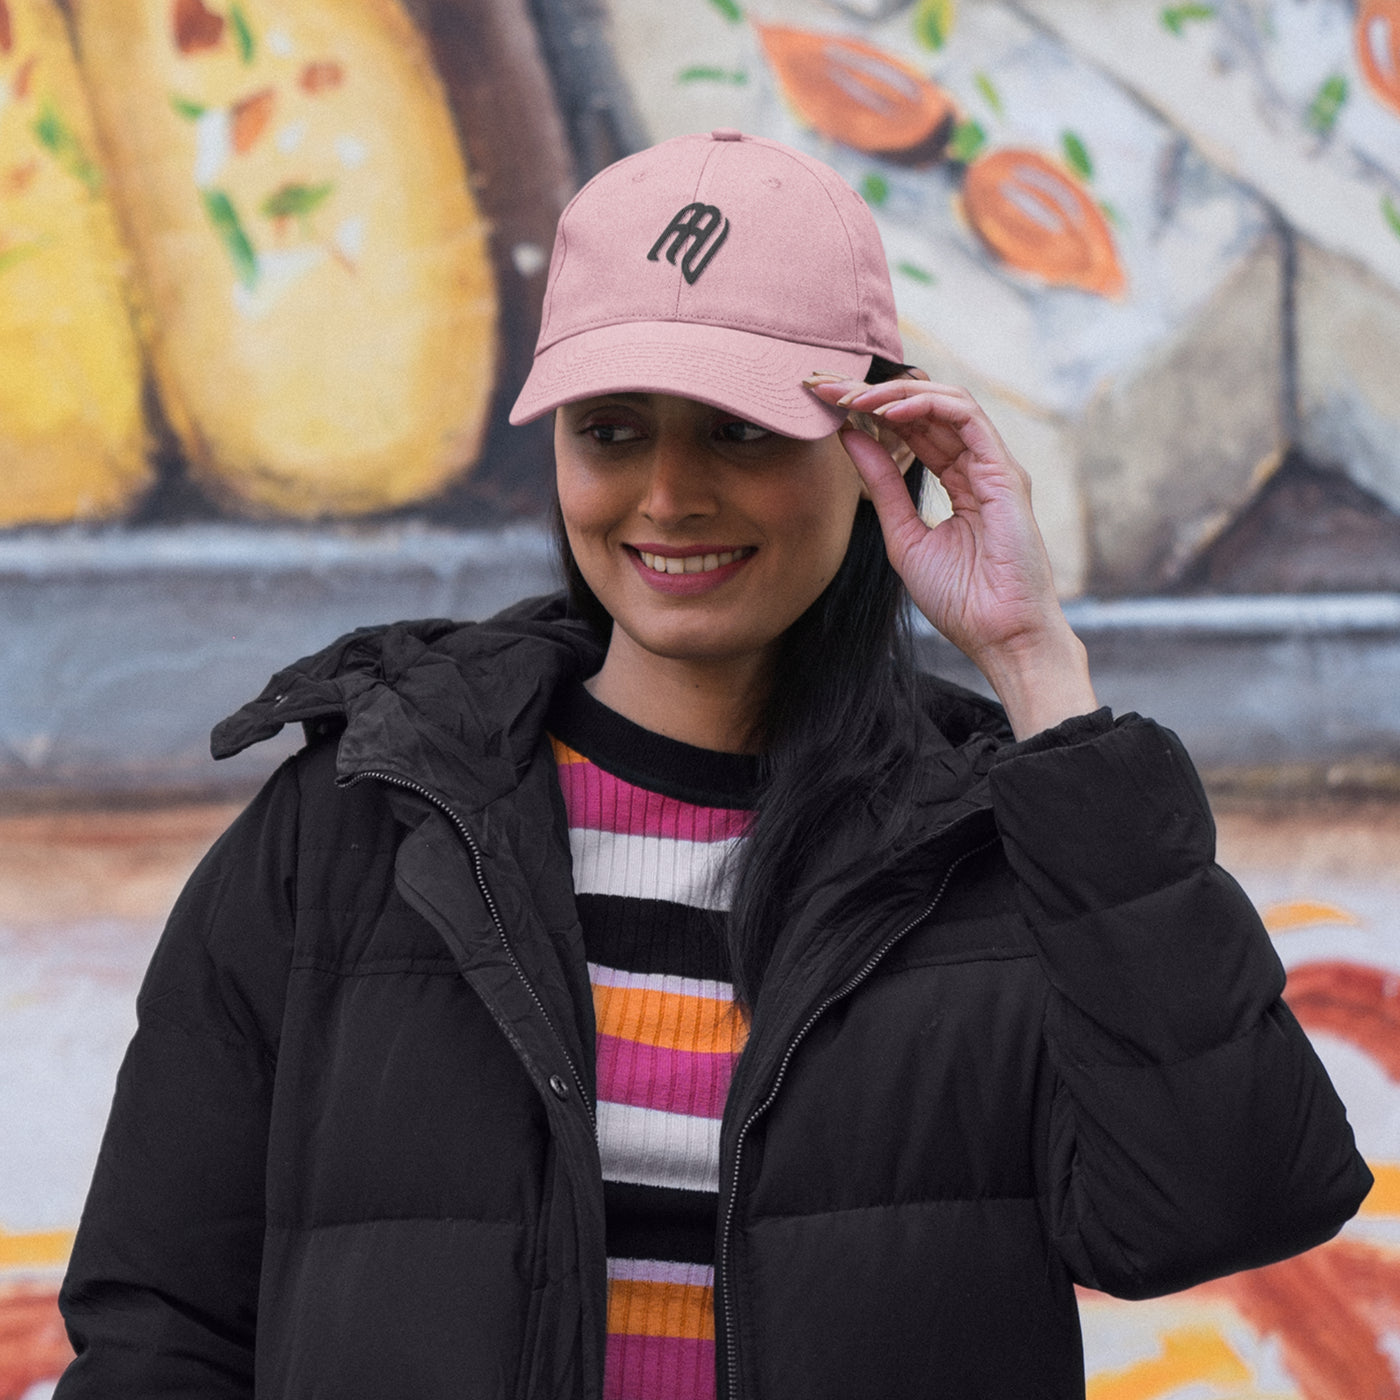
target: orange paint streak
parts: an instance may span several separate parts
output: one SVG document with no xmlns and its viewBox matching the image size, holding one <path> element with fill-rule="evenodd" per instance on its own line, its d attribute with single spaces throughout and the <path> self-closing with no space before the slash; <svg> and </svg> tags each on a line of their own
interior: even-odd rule
<svg viewBox="0 0 1400 1400">
<path fill-rule="evenodd" d="M 32 55 L 20 65 L 15 75 L 12 86 L 13 95 L 18 100 L 24 100 L 29 95 L 32 85 L 32 79 L 38 60 L 36 55 Z"/>
<path fill-rule="evenodd" d="M 1271 934 L 1320 923 L 1338 923 L 1356 926 L 1362 922 L 1358 917 L 1336 906 L 1313 901 L 1303 900 L 1278 903 L 1270 906 L 1262 913 L 1262 922 Z"/>
<path fill-rule="evenodd" d="M 311 95 L 316 95 L 339 87 L 344 80 L 344 69 L 338 62 L 326 60 L 309 63 L 303 67 L 298 83 L 303 91 Z"/>
<path fill-rule="evenodd" d="M 18 1400 L 36 1383 L 57 1379 L 73 1356 L 57 1306 L 57 1293 L 50 1288 L 24 1284 L 0 1284 L 0 1400 Z"/>
<path fill-rule="evenodd" d="M 1116 1371 L 1098 1373 L 1087 1381 L 1087 1400 L 1153 1400 L 1189 1384 L 1206 1383 L 1222 1387 L 1242 1385 L 1251 1380 L 1249 1369 L 1216 1329 L 1208 1327 L 1189 1327 L 1163 1334 L 1161 1354 Z"/>
<path fill-rule="evenodd" d="M 276 104 L 276 94 L 274 89 L 266 88 L 238 102 L 231 110 L 232 143 L 236 153 L 243 154 L 249 151 L 265 133 L 271 123 Z"/>
<path fill-rule="evenodd" d="M 1375 1179 L 1373 1187 L 1360 1208 L 1361 1214 L 1369 1216 L 1400 1216 L 1400 1164 L 1370 1162 L 1369 1166 Z"/>
<path fill-rule="evenodd" d="M 74 1241 L 74 1233 L 70 1231 L 52 1231 L 25 1233 L 9 1233 L 0 1227 L 0 1270 L 26 1268 L 62 1266 L 68 1261 Z"/>
<path fill-rule="evenodd" d="M 1033 150 L 1001 149 L 974 161 L 968 168 L 962 193 L 963 209 L 975 233 L 1001 262 L 1051 285 L 1069 286 L 1106 297 L 1116 297 L 1125 290 L 1126 281 L 1107 220 L 1081 183 L 1055 161 Z"/>
<path fill-rule="evenodd" d="M 1306 1029 L 1339 1036 L 1371 1056 L 1392 1080 L 1400 1084 L 1400 975 L 1377 968 L 1341 961 L 1318 961 L 1297 965 L 1289 972 L 1285 1000 Z"/>
<path fill-rule="evenodd" d="M 1361 1242 L 1338 1240 L 1279 1264 L 1215 1281 L 1196 1290 L 1199 1295 L 1227 1298 L 1262 1336 L 1278 1341 L 1283 1361 L 1306 1400 L 1400 1400 L 1400 1385 L 1381 1342 L 1382 1336 L 1400 1326 L 1400 1262 L 1394 1254 Z"/>
<path fill-rule="evenodd" d="M 1354 33 L 1357 59 L 1369 87 L 1382 102 L 1400 114 L 1400 0 L 1363 0 L 1357 15 Z"/>
<path fill-rule="evenodd" d="M 0 191 L 7 195 L 16 195 L 22 193 L 28 188 L 39 173 L 40 165 L 37 160 L 31 160 L 8 171 L 0 182 Z"/>
</svg>

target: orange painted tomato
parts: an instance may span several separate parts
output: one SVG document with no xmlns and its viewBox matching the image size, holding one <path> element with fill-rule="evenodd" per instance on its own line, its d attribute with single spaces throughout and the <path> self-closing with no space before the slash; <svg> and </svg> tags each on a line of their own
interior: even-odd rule
<svg viewBox="0 0 1400 1400">
<path fill-rule="evenodd" d="M 1052 285 L 1069 286 L 1110 298 L 1121 294 L 1127 285 L 1109 224 L 1097 204 L 1078 179 L 1056 161 L 1034 150 L 999 149 L 971 162 L 961 195 L 967 221 L 987 248 L 1005 265 Z"/>
</svg>

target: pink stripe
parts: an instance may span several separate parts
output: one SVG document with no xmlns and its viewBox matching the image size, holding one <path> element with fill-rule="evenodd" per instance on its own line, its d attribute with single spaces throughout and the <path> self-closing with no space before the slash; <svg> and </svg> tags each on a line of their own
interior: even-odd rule
<svg viewBox="0 0 1400 1400">
<path fill-rule="evenodd" d="M 744 835 L 753 814 L 739 809 L 703 807 L 648 792 L 602 771 L 590 762 L 560 764 L 557 769 L 571 827 L 606 831 L 619 834 L 660 836 L 704 843 L 719 841 Z"/>
<path fill-rule="evenodd" d="M 604 1400 L 705 1400 L 712 1400 L 716 1393 L 715 1370 L 715 1345 L 714 1341 L 613 1334 L 608 1337 L 608 1353 L 605 1377 Z"/>
<path fill-rule="evenodd" d="M 737 1055 L 729 1052 L 708 1053 L 661 1048 L 601 1033 L 597 1038 L 597 1076 L 598 1096 L 601 1101 L 713 1119 L 721 1118 Z"/>
</svg>

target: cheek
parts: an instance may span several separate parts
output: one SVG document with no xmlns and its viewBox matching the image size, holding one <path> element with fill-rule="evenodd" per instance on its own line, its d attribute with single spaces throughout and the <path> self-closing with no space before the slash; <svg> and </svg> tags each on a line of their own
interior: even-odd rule
<svg viewBox="0 0 1400 1400">
<path fill-rule="evenodd" d="M 607 524 L 608 512 L 607 493 L 595 476 L 577 464 L 560 457 L 556 471 L 556 490 L 567 536 L 575 552 L 586 547 L 590 535 Z"/>
<path fill-rule="evenodd" d="M 834 479 L 823 483 L 826 489 L 807 492 L 795 503 L 793 521 L 798 531 L 809 574 L 824 586 L 835 575 L 847 553 L 860 497 L 858 482 L 853 485 L 846 473 L 833 473 Z"/>
</svg>

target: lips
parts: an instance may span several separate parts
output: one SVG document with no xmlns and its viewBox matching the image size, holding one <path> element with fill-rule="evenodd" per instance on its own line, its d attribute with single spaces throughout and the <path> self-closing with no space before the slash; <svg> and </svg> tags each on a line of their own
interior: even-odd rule
<svg viewBox="0 0 1400 1400">
<path fill-rule="evenodd" d="M 626 547 L 626 552 L 643 581 L 656 591 L 674 595 L 693 596 L 721 586 L 741 570 L 756 553 L 755 546 L 725 547 L 702 545 L 680 549 L 667 549 L 649 544 Z"/>
<path fill-rule="evenodd" d="M 653 572 L 671 575 L 707 573 L 717 570 L 753 553 L 753 547 L 742 547 L 734 549 L 701 552 L 693 551 L 677 554 L 649 551 L 640 547 L 636 551 L 645 567 Z"/>
</svg>

